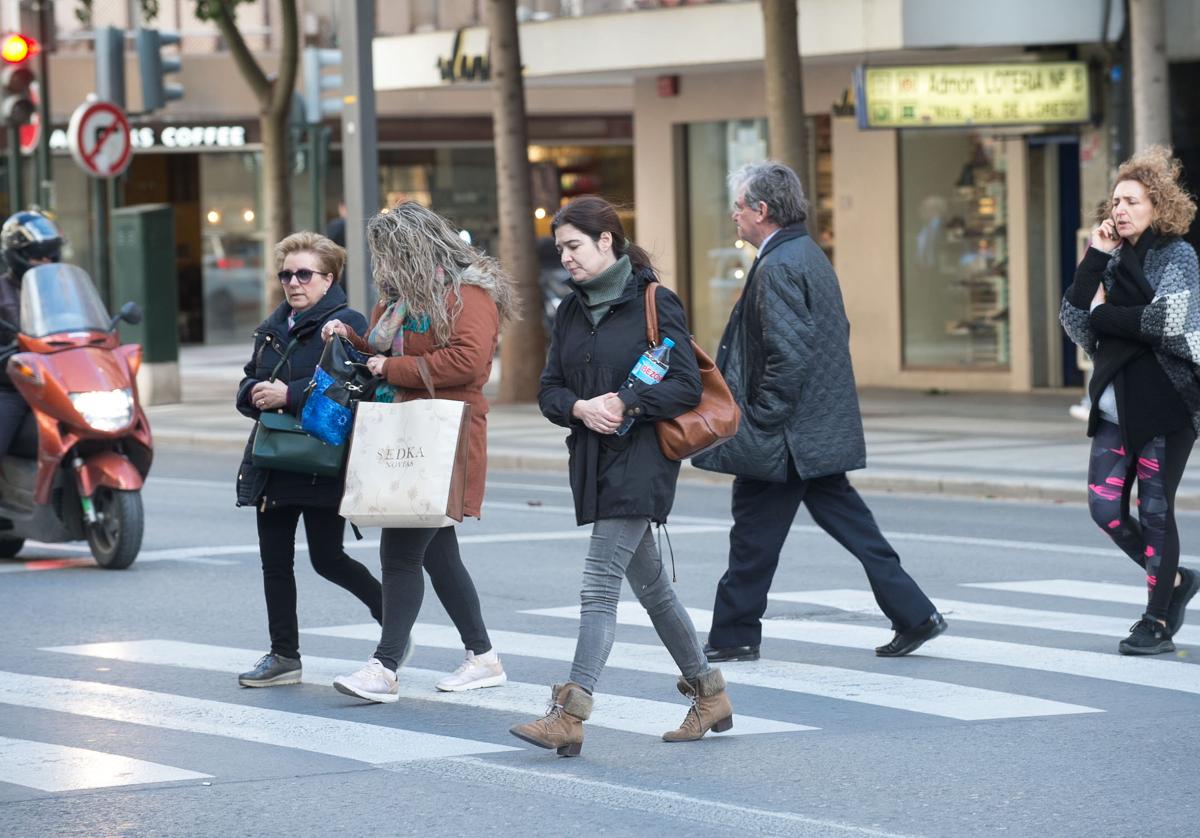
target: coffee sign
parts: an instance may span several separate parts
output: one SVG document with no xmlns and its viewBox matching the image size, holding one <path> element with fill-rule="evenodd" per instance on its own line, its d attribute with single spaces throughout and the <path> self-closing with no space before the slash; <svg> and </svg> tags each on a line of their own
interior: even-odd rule
<svg viewBox="0 0 1200 838">
<path fill-rule="evenodd" d="M 1085 62 L 1056 62 L 878 67 L 859 66 L 855 73 L 857 111 L 860 128 L 950 127 L 1073 124 L 1088 122 L 1091 113 L 1088 69 Z"/>
</svg>

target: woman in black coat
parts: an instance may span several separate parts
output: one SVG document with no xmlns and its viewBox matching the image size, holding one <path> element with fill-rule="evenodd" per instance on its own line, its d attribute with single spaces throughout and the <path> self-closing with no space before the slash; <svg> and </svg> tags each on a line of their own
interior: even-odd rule
<svg viewBox="0 0 1200 838">
<path fill-rule="evenodd" d="M 571 274 L 573 292 L 558 307 L 538 399 L 543 414 L 553 422 L 569 428 L 570 476 L 578 523 L 594 525 L 581 590 L 581 625 L 569 681 L 552 689 L 552 707 L 546 716 L 510 730 L 519 738 L 563 755 L 578 755 L 583 741 L 582 722 L 590 716 L 593 690 L 613 645 L 622 578 L 626 578 L 682 673 L 677 687 L 693 703 L 680 729 L 663 734 L 666 741 L 699 740 L 709 729 L 726 730 L 732 723 L 732 712 L 720 671 L 709 667 L 690 618 L 674 592 L 651 533 L 651 524 L 665 522 L 672 505 L 680 465 L 661 454 L 654 421 L 679 416 L 700 402 L 701 382 L 682 305 L 674 293 L 659 286 L 646 252 L 628 242 L 615 209 L 600 197 L 577 198 L 557 212 L 552 227 L 562 263 Z M 661 335 L 674 340 L 667 373 L 659 383 L 623 386 L 639 356 L 648 348 L 644 297 L 654 292 Z M 624 434 L 616 433 L 628 417 L 633 423 Z"/>
<path fill-rule="evenodd" d="M 319 575 L 347 589 L 366 605 L 377 622 L 382 620 L 382 592 L 380 582 L 343 550 L 345 520 L 337 512 L 342 490 L 342 479 L 260 468 L 252 464 L 253 431 L 238 473 L 237 505 L 256 507 L 271 648 L 250 671 L 240 674 L 238 683 L 247 687 L 268 687 L 299 683 L 301 676 L 294 568 L 295 537 L 298 521 L 303 515 L 311 563 Z M 320 333 L 325 322 L 336 317 L 357 331 L 366 331 L 364 315 L 349 308 L 343 288 L 337 283 L 345 263 L 345 250 L 320 234 L 303 232 L 290 235 L 275 246 L 275 260 L 286 299 L 256 330 L 253 354 L 237 393 L 236 406 L 242 414 L 256 420 L 263 411 L 277 410 L 299 416 L 305 391 L 325 346 Z"/>
</svg>

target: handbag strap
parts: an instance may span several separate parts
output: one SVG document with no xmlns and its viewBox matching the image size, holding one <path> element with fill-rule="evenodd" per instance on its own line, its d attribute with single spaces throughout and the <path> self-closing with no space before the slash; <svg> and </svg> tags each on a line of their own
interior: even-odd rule
<svg viewBox="0 0 1200 838">
<path fill-rule="evenodd" d="M 286 347 L 279 361 L 275 366 L 270 375 L 268 381 L 273 382 L 275 381 L 279 371 L 286 362 L 299 342 L 299 337 L 294 337 Z"/>
<path fill-rule="evenodd" d="M 656 304 L 657 280 L 648 283 L 645 293 L 645 306 L 646 336 L 650 347 L 658 346 L 660 335 Z"/>
<path fill-rule="evenodd" d="M 428 392 L 431 399 L 436 398 L 435 390 L 428 364 L 424 356 L 416 356 L 416 364 L 419 375 Z"/>
</svg>

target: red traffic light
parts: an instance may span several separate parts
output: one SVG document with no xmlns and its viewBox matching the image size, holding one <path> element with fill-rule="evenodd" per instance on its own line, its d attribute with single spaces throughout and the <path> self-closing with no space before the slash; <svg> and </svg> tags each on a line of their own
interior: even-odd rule
<svg viewBox="0 0 1200 838">
<path fill-rule="evenodd" d="M 36 43 L 21 34 L 7 34 L 0 45 L 0 55 L 6 63 L 18 64 L 25 61 L 30 55 L 36 52 Z"/>
</svg>

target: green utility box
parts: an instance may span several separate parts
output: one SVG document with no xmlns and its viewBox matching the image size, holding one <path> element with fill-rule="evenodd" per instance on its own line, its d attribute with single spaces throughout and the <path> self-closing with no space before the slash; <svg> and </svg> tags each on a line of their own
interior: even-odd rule
<svg viewBox="0 0 1200 838">
<path fill-rule="evenodd" d="M 113 266 L 111 304 L 114 315 L 126 301 L 135 301 L 144 310 L 141 324 L 120 323 L 120 334 L 123 342 L 142 344 L 144 362 L 151 364 L 178 361 L 178 325 L 179 309 L 173 207 L 165 204 L 144 204 L 113 209 L 111 215 L 112 261 Z"/>
</svg>

